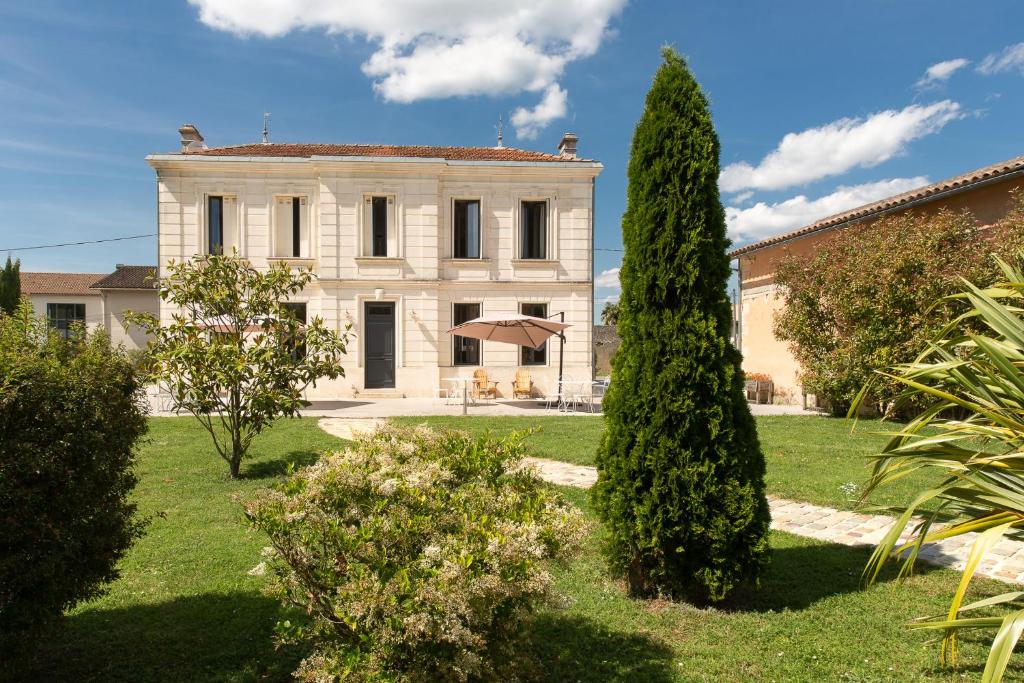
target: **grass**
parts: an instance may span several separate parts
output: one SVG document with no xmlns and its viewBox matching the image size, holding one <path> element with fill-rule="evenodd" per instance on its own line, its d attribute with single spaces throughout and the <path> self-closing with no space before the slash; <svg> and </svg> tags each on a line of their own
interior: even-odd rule
<svg viewBox="0 0 1024 683">
<path fill-rule="evenodd" d="M 599 555 L 596 531 L 583 557 L 554 571 L 563 606 L 542 609 L 530 619 L 519 648 L 524 679 L 556 681 L 738 681 L 755 680 L 940 681 L 976 679 L 988 644 L 967 640 L 961 651 L 966 668 L 954 673 L 937 668 L 937 647 L 926 644 L 925 634 L 908 632 L 903 625 L 912 617 L 943 612 L 959 576 L 947 570 L 931 570 L 902 583 L 888 581 L 862 592 L 857 582 L 869 550 L 812 541 L 781 533 L 772 533 L 772 566 L 760 587 L 717 609 L 699 609 L 683 604 L 626 599 L 621 584 L 607 575 Z M 24 675 L 25 680 L 126 681 L 284 681 L 303 653 L 295 649 L 274 649 L 273 623 L 290 615 L 263 593 L 267 578 L 246 573 L 258 563 L 263 540 L 242 523 L 237 497 L 274 482 L 291 462 L 313 462 L 318 451 L 340 444 L 309 420 L 283 421 L 259 439 L 239 481 L 225 479 L 226 465 L 214 455 L 201 429 L 189 418 L 155 418 L 139 460 L 140 484 L 135 493 L 142 513 L 153 518 L 150 528 L 121 564 L 122 576 L 104 597 L 74 609 L 54 638 L 46 643 L 40 663 Z M 599 435 L 600 420 L 584 418 L 529 419 L 545 428 L 531 438 L 538 453 L 582 460 Z M 772 461 L 794 457 L 793 444 L 773 442 L 791 436 L 783 417 L 761 430 L 767 453 L 782 448 Z M 795 419 L 796 431 L 831 430 L 832 421 L 805 422 Z M 564 488 L 565 495 L 589 512 L 586 492 Z M 992 594 L 997 584 L 979 580 L 972 594 Z M 491 420 L 494 429 L 520 428 L 516 422 Z M 475 430 L 487 428 L 482 422 L 458 422 Z"/>
<path fill-rule="evenodd" d="M 862 420 L 855 424 L 846 420 L 812 416 L 762 416 L 755 419 L 767 466 L 766 484 L 770 494 L 843 509 L 853 509 L 870 472 L 869 455 L 879 452 L 888 438 L 882 434 L 894 426 L 877 420 Z M 400 417 L 393 421 L 410 425 L 422 423 L 464 429 L 476 433 L 492 430 L 501 432 L 537 428 L 538 432 L 529 437 L 528 441 L 536 456 L 592 466 L 603 428 L 602 417 L 577 416 L 449 417 Z M 897 482 L 874 494 L 871 500 L 873 504 L 886 506 L 903 504 L 930 480 L 922 473 Z"/>
</svg>

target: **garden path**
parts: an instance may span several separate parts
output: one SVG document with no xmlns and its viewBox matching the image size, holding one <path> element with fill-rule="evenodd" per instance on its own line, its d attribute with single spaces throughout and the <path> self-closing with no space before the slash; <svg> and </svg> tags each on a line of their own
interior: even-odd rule
<svg viewBox="0 0 1024 683">
<path fill-rule="evenodd" d="M 769 495 L 768 499 L 772 518 L 771 529 L 849 546 L 878 544 L 893 523 L 893 519 L 887 516 L 840 510 L 799 501 L 785 499 Z M 1024 583 L 1024 542 L 1004 539 L 988 552 L 977 570 L 978 574 L 1009 583 Z M 597 468 L 541 458 L 526 458 L 527 465 L 534 467 L 541 478 L 551 483 L 589 489 L 597 480 Z M 969 534 L 925 545 L 919 555 L 921 561 L 958 570 L 963 568 L 976 535 Z M 318 423 L 325 431 L 341 438 L 350 439 L 355 431 L 371 431 L 386 421 L 377 419 L 325 418 Z"/>
</svg>

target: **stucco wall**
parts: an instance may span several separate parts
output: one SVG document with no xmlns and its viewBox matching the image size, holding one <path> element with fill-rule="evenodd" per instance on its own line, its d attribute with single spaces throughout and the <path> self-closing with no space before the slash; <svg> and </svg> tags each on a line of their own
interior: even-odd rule
<svg viewBox="0 0 1024 683">
<path fill-rule="evenodd" d="M 744 371 L 768 373 L 776 384 L 776 402 L 802 403 L 802 391 L 798 378 L 800 367 L 789 351 L 786 343 L 774 338 L 773 323 L 775 316 L 782 307 L 774 281 L 775 270 L 786 257 L 811 258 L 820 244 L 833 238 L 842 230 L 857 229 L 871 224 L 875 220 L 865 220 L 843 228 L 816 233 L 740 256 L 739 261 L 741 280 L 741 347 Z M 931 215 L 944 208 L 956 211 L 967 209 L 973 212 L 980 225 L 992 224 L 1004 217 L 1011 206 L 1011 190 L 1024 185 L 1020 178 L 995 183 L 935 201 L 888 214 L 897 215 L 911 211 L 916 215 Z"/>
<path fill-rule="evenodd" d="M 125 312 L 130 310 L 139 313 L 151 313 L 155 315 L 159 315 L 159 299 L 156 290 L 103 290 L 103 317 L 104 323 L 114 345 L 123 345 L 128 349 L 138 349 L 145 348 L 149 338 L 140 327 L 131 324 L 126 331 L 124 316 Z"/>
<path fill-rule="evenodd" d="M 307 302 L 307 316 L 320 315 L 328 325 L 340 330 L 350 323 L 355 336 L 347 354 L 345 379 L 319 382 L 309 396 L 321 398 L 347 397 L 364 390 L 361 327 L 365 300 L 396 301 L 396 394 L 430 396 L 447 376 L 471 376 L 476 367 L 455 367 L 452 362 L 452 304 L 480 302 L 483 315 L 519 312 L 521 303 L 546 303 L 550 315 L 564 310 L 567 324 L 564 364 L 566 378 L 592 378 L 592 181 L 601 168 L 589 165 L 488 166 L 403 161 L 218 163 L 206 159 L 153 163 L 158 172 L 160 266 L 163 277 L 169 260 L 191 258 L 205 246 L 205 198 L 211 194 L 232 195 L 237 200 L 240 234 L 238 252 L 258 267 L 265 267 L 274 252 L 274 200 L 281 196 L 300 196 L 309 199 L 311 251 L 308 258 L 289 262 L 312 265 L 320 278 L 293 300 Z M 397 243 L 389 258 L 368 257 L 365 230 L 366 197 L 373 195 L 394 196 Z M 453 259 L 451 205 L 454 198 L 481 200 L 481 259 Z M 548 201 L 547 260 L 525 261 L 518 259 L 520 201 L 538 199 Z M 484 341 L 482 366 L 488 369 L 501 394 L 511 394 L 511 380 L 519 363 L 519 347 Z M 558 369 L 558 340 L 550 344 L 547 366 L 529 368 L 540 394 L 554 392 Z M 165 320 L 171 312 L 163 306 L 160 314 Z"/>
</svg>

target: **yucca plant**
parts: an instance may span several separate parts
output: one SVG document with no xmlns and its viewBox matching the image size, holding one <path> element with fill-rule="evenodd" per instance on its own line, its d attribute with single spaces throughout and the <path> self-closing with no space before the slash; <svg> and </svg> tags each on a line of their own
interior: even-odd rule
<svg viewBox="0 0 1024 683">
<path fill-rule="evenodd" d="M 898 520 L 875 550 L 863 574 L 868 584 L 876 580 L 885 562 L 893 556 L 901 561 L 900 575 L 910 572 L 923 544 L 974 532 L 978 533 L 947 614 L 915 620 L 910 627 L 942 631 L 942 663 L 956 666 L 958 633 L 965 629 L 995 629 L 995 636 L 981 681 L 1000 681 L 1024 628 L 1024 592 L 1016 591 L 964 604 L 968 586 L 984 555 L 1005 535 L 1014 535 L 1024 528 L 1024 271 L 999 260 L 1005 282 L 984 290 L 964 280 L 964 291 L 944 300 L 961 303 L 965 311 L 945 326 L 916 361 L 880 373 L 905 387 L 896 400 L 898 404 L 917 403 L 924 410 L 895 434 L 875 459 L 872 476 L 864 491 L 862 502 L 878 487 L 918 471 L 938 470 L 940 483 L 919 493 L 906 507 L 889 509 L 899 514 Z M 870 388 L 865 386 L 850 412 L 854 415 Z M 942 526 L 936 524 L 938 519 L 953 520 Z"/>
</svg>

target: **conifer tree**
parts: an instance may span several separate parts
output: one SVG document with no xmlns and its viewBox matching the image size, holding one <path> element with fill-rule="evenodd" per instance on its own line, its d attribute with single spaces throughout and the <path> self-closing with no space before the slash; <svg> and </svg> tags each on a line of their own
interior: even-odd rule
<svg viewBox="0 0 1024 683">
<path fill-rule="evenodd" d="M 20 290 L 20 260 L 13 262 L 9 254 L 6 263 L 2 271 L 0 271 L 0 311 L 11 315 L 17 308 L 21 297 Z"/>
<path fill-rule="evenodd" d="M 614 358 L 611 387 L 605 399 L 606 429 L 597 457 L 599 480 L 593 491 L 594 503 L 607 529 L 607 552 L 613 570 L 626 576 L 631 594 L 646 597 L 659 593 L 701 602 L 721 601 L 740 584 L 756 582 L 768 558 L 769 511 L 764 491 L 764 462 L 751 414 L 744 398 L 740 355 L 730 342 L 731 310 L 726 287 L 730 272 L 725 219 L 718 192 L 719 144 L 705 97 L 681 56 L 666 47 L 632 140 L 626 212 L 622 224 L 625 251 L 620 274 L 622 287 L 618 328 L 622 343 Z"/>
</svg>

